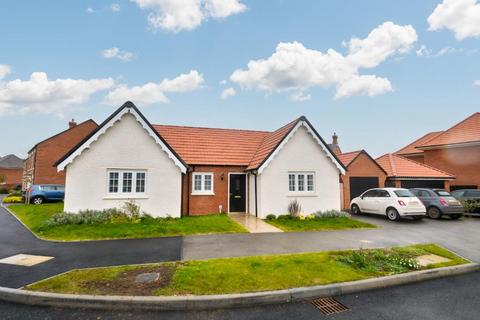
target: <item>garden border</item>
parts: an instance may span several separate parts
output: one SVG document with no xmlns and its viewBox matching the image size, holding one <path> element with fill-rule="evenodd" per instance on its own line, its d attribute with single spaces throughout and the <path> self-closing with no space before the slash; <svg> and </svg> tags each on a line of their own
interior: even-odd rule
<svg viewBox="0 0 480 320">
<path fill-rule="evenodd" d="M 334 296 L 412 283 L 468 273 L 480 270 L 480 264 L 473 263 L 468 264 L 418 271 L 396 275 L 356 281 L 317 286 L 296 288 L 274 291 L 269 291 L 250 293 L 215 295 L 193 296 L 170 296 L 152 297 L 130 296 L 106 296 L 86 295 L 64 294 L 28 291 L 19 289 L 0 287 L 0 300 L 10 302 L 38 306 L 44 306 L 78 308 L 111 309 L 132 309 L 165 311 L 170 310 L 201 310 L 216 309 L 296 302 L 307 300 L 313 298 Z"/>
</svg>

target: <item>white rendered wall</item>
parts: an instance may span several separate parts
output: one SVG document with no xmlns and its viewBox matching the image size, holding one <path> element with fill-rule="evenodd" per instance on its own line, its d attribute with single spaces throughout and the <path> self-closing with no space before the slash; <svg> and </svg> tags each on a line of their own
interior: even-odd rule
<svg viewBox="0 0 480 320">
<path fill-rule="evenodd" d="M 136 120 L 131 114 L 126 114 L 96 141 L 69 165 L 66 170 L 65 212 L 76 212 L 87 209 L 93 209 L 97 210 L 123 206 L 126 201 L 132 199 L 147 213 L 157 217 L 162 216 L 181 217 L 181 171 L 154 140 Z M 124 196 L 107 194 L 107 169 L 139 169 L 147 171 L 146 191 L 145 195 Z"/>
<path fill-rule="evenodd" d="M 291 201 L 296 200 L 300 203 L 304 214 L 309 214 L 319 210 L 329 210 L 331 209 L 340 210 L 340 195 L 339 170 L 335 165 L 327 156 L 305 127 L 301 126 L 273 159 L 270 163 L 258 177 L 259 193 L 259 217 L 264 218 L 269 214 L 279 215 L 288 213 L 287 207 Z M 315 173 L 315 190 L 314 194 L 302 196 L 290 193 L 288 189 L 288 173 L 298 171 L 306 171 Z"/>
</svg>

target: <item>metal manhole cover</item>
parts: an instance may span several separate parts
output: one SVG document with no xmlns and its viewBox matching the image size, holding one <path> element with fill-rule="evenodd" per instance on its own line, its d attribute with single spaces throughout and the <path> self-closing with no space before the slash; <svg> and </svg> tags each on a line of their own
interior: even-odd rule
<svg viewBox="0 0 480 320">
<path fill-rule="evenodd" d="M 348 308 L 335 299 L 333 298 L 319 298 L 311 301 L 311 304 L 321 311 L 323 314 L 328 315 L 339 313 L 349 310 Z"/>
</svg>

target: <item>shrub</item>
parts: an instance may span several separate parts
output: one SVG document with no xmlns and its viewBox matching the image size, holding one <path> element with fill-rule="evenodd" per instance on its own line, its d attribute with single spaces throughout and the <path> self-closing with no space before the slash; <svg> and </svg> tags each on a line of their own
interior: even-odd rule
<svg viewBox="0 0 480 320">
<path fill-rule="evenodd" d="M 276 218 L 277 217 L 273 214 L 268 214 L 266 217 L 267 220 L 275 220 Z"/>
<path fill-rule="evenodd" d="M 0 187 L 0 194 L 7 194 L 9 193 L 8 188 L 4 187 Z"/>
<path fill-rule="evenodd" d="M 290 202 L 288 206 L 288 211 L 290 215 L 290 216 L 294 217 L 298 217 L 301 211 L 301 207 L 300 203 L 296 200 L 294 200 Z"/>
<path fill-rule="evenodd" d="M 14 189 L 12 189 L 11 191 L 10 189 L 8 196 L 11 196 L 22 197 L 22 192 Z"/>
<path fill-rule="evenodd" d="M 392 250 L 387 249 L 383 250 L 379 249 L 375 250 L 365 250 L 361 249 L 341 254 L 336 258 L 339 262 L 345 263 L 354 267 L 357 269 L 368 272 L 373 272 L 380 271 L 388 273 L 396 273 L 407 272 L 407 271 L 420 269 L 420 267 L 416 260 L 411 256 L 408 256 L 403 253 L 398 253 Z"/>
<path fill-rule="evenodd" d="M 121 223 L 137 223 L 145 220 L 154 219 L 154 218 L 140 211 L 140 207 L 131 201 L 125 203 L 121 209 L 114 208 L 102 210 L 86 210 L 75 213 L 67 213 L 65 212 L 53 215 L 52 217 L 43 223 L 42 228 L 46 228 L 63 225 L 78 225 L 85 224 L 89 225 L 96 224 Z"/>
<path fill-rule="evenodd" d="M 349 217 L 351 216 L 347 213 L 342 211 L 334 210 L 328 210 L 324 211 L 318 211 L 314 213 L 315 217 L 320 218 L 336 218 L 345 217 Z"/>
<path fill-rule="evenodd" d="M 3 203 L 23 203 L 23 198 L 20 196 L 13 196 L 9 195 L 3 199 Z"/>
<path fill-rule="evenodd" d="M 466 213 L 480 213 L 480 201 L 478 200 L 467 200 L 462 202 L 463 205 Z"/>
</svg>

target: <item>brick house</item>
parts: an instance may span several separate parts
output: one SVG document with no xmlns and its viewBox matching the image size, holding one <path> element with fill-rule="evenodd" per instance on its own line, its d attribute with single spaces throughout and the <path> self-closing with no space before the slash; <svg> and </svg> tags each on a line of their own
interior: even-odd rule
<svg viewBox="0 0 480 320">
<path fill-rule="evenodd" d="M 393 154 L 386 154 L 376 159 L 376 161 L 384 170 L 387 174 L 387 178 L 385 183 L 385 187 L 410 188 L 436 188 L 449 189 L 450 182 L 456 177 L 451 174 L 425 164 L 420 163 L 402 156 Z"/>
<path fill-rule="evenodd" d="M 346 174 L 341 176 L 342 182 L 342 209 L 349 209 L 351 200 L 360 195 L 365 191 L 372 188 L 384 187 L 387 176 L 387 172 L 364 150 L 357 151 L 339 154 L 338 157 L 347 169 Z"/>
<path fill-rule="evenodd" d="M 25 188 L 32 184 L 65 184 L 65 176 L 64 172 L 57 172 L 54 163 L 73 147 L 81 141 L 97 127 L 97 124 L 91 119 L 78 124 L 73 119 L 69 123 L 69 128 L 38 143 L 29 150 L 28 155 L 23 167 L 22 186 Z"/>
<path fill-rule="evenodd" d="M 23 164 L 24 160 L 15 155 L 11 154 L 0 158 L 0 188 L 11 188 L 21 184 L 22 178 Z"/>
<path fill-rule="evenodd" d="M 223 212 L 242 212 L 264 218 L 269 214 L 286 214 L 289 203 L 295 200 L 299 202 L 304 213 L 311 213 L 318 210 L 340 209 L 340 175 L 345 173 L 345 168 L 306 118 L 301 117 L 274 131 L 261 131 L 189 127 L 183 126 L 151 125 L 132 102 L 126 102 L 85 139 L 66 154 L 55 164 L 59 171 L 66 171 L 65 211 L 72 212 L 88 209 L 102 209 L 122 206 L 127 201 L 133 200 L 144 211 L 154 216 L 170 216 L 175 217 Z"/>
<path fill-rule="evenodd" d="M 395 154 L 417 161 L 450 173 L 457 178 L 450 183 L 450 190 L 468 188 L 480 188 L 480 113 L 477 112 L 447 130 L 443 131 L 429 133 L 398 151 Z"/>
</svg>

